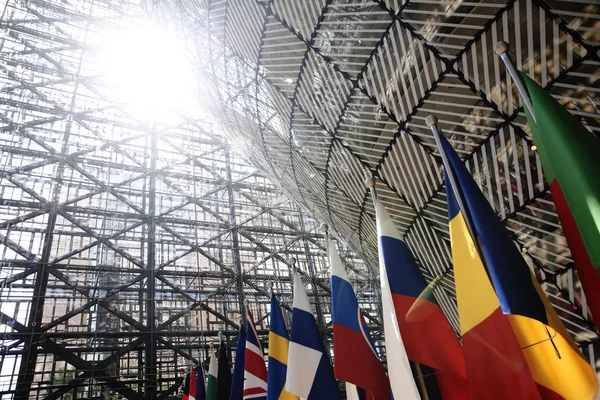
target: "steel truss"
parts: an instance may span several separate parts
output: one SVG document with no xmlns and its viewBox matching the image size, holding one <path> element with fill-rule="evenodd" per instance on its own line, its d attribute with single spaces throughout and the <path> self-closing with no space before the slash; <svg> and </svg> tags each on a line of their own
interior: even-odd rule
<svg viewBox="0 0 600 400">
<path fill-rule="evenodd" d="M 188 366 L 207 356 L 208 347 L 223 331 L 229 344 L 234 346 L 243 299 L 249 299 L 262 336 L 268 335 L 269 281 L 289 312 L 291 301 L 290 257 L 294 256 L 316 308 L 325 341 L 329 338 L 331 319 L 329 282 L 324 240 L 315 222 L 252 165 L 230 152 L 230 147 L 206 122 L 183 118 L 174 124 L 141 121 L 129 116 L 124 108 L 107 99 L 103 79 L 97 73 L 94 49 L 102 35 L 144 12 L 136 2 L 95 0 L 67 3 L 50 0 L 9 0 L 2 11 L 0 53 L 0 294 L 0 397 L 18 399 L 101 398 L 164 399 L 176 392 Z M 377 339 L 380 335 L 375 299 L 376 288 L 364 263 L 340 244 Z"/>
<path fill-rule="evenodd" d="M 202 72 L 206 88 L 213 88 L 213 114 L 222 115 L 222 127 L 258 166 L 291 195 L 352 245 L 371 266 L 370 274 L 377 275 L 377 240 L 373 203 L 364 183 L 364 171 L 378 178 L 378 194 L 417 259 L 428 281 L 442 277 L 434 292 L 455 330 L 459 332 L 442 167 L 433 136 L 424 122 L 426 115 L 437 114 L 444 132 L 519 245 L 530 255 L 534 272 L 573 337 L 596 369 L 600 339 L 590 319 L 587 304 L 546 183 L 517 92 L 492 48 L 498 40 L 508 40 L 517 67 L 541 84 L 594 134 L 600 132 L 600 119 L 597 77 L 600 70 L 600 31 L 596 23 L 600 10 L 597 4 L 584 4 L 577 0 L 494 0 L 458 2 L 431 0 L 383 0 L 361 1 L 329 0 L 209 0 L 204 2 L 161 0 L 146 3 L 157 14 L 165 13 L 183 23 L 199 39 L 198 56 L 211 62 Z"/>
</svg>

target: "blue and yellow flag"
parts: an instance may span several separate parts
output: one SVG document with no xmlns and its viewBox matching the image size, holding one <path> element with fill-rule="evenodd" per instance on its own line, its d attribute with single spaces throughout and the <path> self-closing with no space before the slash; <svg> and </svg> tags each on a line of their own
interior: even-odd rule
<svg viewBox="0 0 600 400">
<path fill-rule="evenodd" d="M 449 189 L 447 181 L 449 215 L 459 308 L 465 353 L 469 353 L 467 337 L 472 328 L 480 328 L 479 318 L 475 323 L 473 310 L 480 310 L 488 296 L 490 304 L 499 304 L 503 314 L 507 317 L 524 356 L 539 393 L 543 399 L 583 400 L 596 398 L 598 387 L 596 377 L 591 367 L 583 357 L 542 290 L 513 241 L 468 171 L 445 138 L 442 137 L 443 148 L 455 177 L 458 188 Z M 485 296 L 479 294 L 468 307 L 461 306 L 461 292 L 468 290 L 474 294 L 482 290 L 486 272 L 497 296 L 490 297 L 489 291 Z M 473 279 L 474 268 L 468 271 L 463 263 L 470 258 L 478 259 L 481 281 L 465 287 L 466 282 Z M 459 229 L 463 238 L 467 238 L 471 248 L 464 251 L 464 257 L 458 257 Z M 482 330 L 478 339 L 488 346 L 494 332 Z M 456 199 L 459 195 L 463 200 L 466 213 L 458 209 Z M 466 219 L 471 222 L 474 238 L 466 230 Z M 483 260 L 479 261 L 479 255 L 474 246 L 478 242 Z M 500 359 L 505 358 L 508 353 L 499 353 Z M 488 308 L 495 309 L 495 305 Z"/>
<path fill-rule="evenodd" d="M 268 352 L 268 375 L 267 400 L 299 400 L 298 396 L 292 394 L 286 391 L 285 387 L 287 371 L 289 343 L 289 338 L 279 303 L 274 294 L 271 294 L 270 326 Z"/>
</svg>

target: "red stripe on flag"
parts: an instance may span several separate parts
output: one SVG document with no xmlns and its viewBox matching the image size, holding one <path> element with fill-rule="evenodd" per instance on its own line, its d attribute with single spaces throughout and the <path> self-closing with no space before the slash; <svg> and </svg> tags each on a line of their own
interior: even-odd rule
<svg viewBox="0 0 600 400">
<path fill-rule="evenodd" d="M 502 400 L 523 400 L 540 399 L 540 395 L 534 382 L 518 342 L 506 317 L 499 307 L 476 327 L 463 334 L 463 341 L 471 399 Z"/>
<path fill-rule="evenodd" d="M 470 400 L 467 380 L 451 373 L 436 370 L 436 378 L 440 392 L 444 400 Z"/>
<path fill-rule="evenodd" d="M 546 387 L 542 385 L 538 384 L 537 387 L 540 394 L 543 400 L 564 400 L 564 398 L 555 392 Z"/>
<path fill-rule="evenodd" d="M 550 189 L 562 227 L 574 260 L 579 278 L 583 287 L 588 305 L 596 325 L 598 327 L 600 323 L 600 277 L 595 269 L 587 252 L 582 238 L 573 216 L 562 191 L 559 183 L 556 179 L 550 184 Z"/>
<path fill-rule="evenodd" d="M 244 390 L 243 393 L 244 396 L 248 395 L 261 394 L 268 392 L 264 389 L 259 387 L 255 387 L 253 388 L 249 388 Z"/>
<path fill-rule="evenodd" d="M 463 349 L 441 308 L 437 304 L 425 299 L 419 299 L 409 296 L 398 294 L 392 294 L 393 301 L 400 330 L 409 360 L 437 369 L 436 377 L 443 399 L 469 399 L 466 377 L 466 369 Z"/>
<path fill-rule="evenodd" d="M 196 369 L 194 368 L 192 368 L 190 376 L 190 381 L 189 394 L 193 395 L 195 398 L 196 392 Z"/>
<path fill-rule="evenodd" d="M 400 331 L 407 353 L 410 360 L 430 367 L 466 378 L 466 370 L 463 349 L 441 308 L 433 302 L 399 294 L 392 294 L 393 300 Z"/>
<path fill-rule="evenodd" d="M 335 378 L 352 383 L 352 384 L 370 391 L 384 399 L 389 399 L 390 389 L 389 382 L 386 376 L 385 371 L 381 362 L 368 344 L 362 333 L 355 330 L 339 324 L 334 324 L 334 358 L 335 356 L 334 368 Z"/>
<path fill-rule="evenodd" d="M 267 378 L 265 371 L 265 365 L 264 358 L 249 349 L 246 349 L 245 360 L 245 370 L 258 378 L 262 379 L 266 382 Z"/>
</svg>

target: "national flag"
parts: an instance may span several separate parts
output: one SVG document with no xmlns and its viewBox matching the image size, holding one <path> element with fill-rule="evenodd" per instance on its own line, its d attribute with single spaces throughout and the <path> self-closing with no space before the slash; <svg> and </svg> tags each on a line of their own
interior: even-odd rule
<svg viewBox="0 0 600 400">
<path fill-rule="evenodd" d="M 242 400 L 243 398 L 244 375 L 245 361 L 246 337 L 246 331 L 243 324 L 240 324 L 240 329 L 237 342 L 236 351 L 233 374 L 230 396 L 230 400 Z"/>
<path fill-rule="evenodd" d="M 211 349 L 211 353 L 209 367 L 207 383 L 206 400 L 219 400 L 217 395 L 218 391 L 218 366 L 216 350 Z"/>
<path fill-rule="evenodd" d="M 267 391 L 267 370 L 265 364 L 263 350 L 259 340 L 252 314 L 248 306 L 247 307 L 246 338 L 244 384 L 243 399 L 257 399 L 262 400 L 266 399 Z"/>
<path fill-rule="evenodd" d="M 468 217 L 459 209 L 455 194 L 446 173 L 446 186 L 450 233 L 457 301 L 470 395 L 471 399 L 488 398 L 492 392 L 499 399 L 540 399 L 540 397 L 518 342 L 506 317 L 503 313 L 500 304 L 475 245 L 475 241 L 470 235 L 466 221 Z M 448 143 L 442 135 L 442 143 Z M 451 149 L 444 152 L 455 154 Z"/>
<path fill-rule="evenodd" d="M 600 277 L 597 272 L 600 268 L 600 176 L 600 139 L 595 137 L 573 116 L 535 82 L 525 74 L 521 74 L 532 102 L 537 123 L 533 119 L 526 108 L 527 117 L 534 141 L 536 145 L 546 179 L 549 184 L 550 189 L 563 230 L 573 257 L 589 308 L 597 326 L 600 326 Z"/>
<path fill-rule="evenodd" d="M 376 399 L 389 399 L 390 393 L 390 385 L 383 366 L 376 351 L 354 291 L 349 281 L 345 268 L 333 242 L 329 239 L 328 248 L 331 272 L 332 310 L 334 350 L 334 378 L 345 381 L 364 389 L 373 394 Z"/>
<path fill-rule="evenodd" d="M 196 400 L 206 400 L 206 389 L 205 384 L 204 369 L 202 365 L 202 363 L 199 359 L 198 364 L 196 371 L 196 394 L 195 396 Z"/>
<path fill-rule="evenodd" d="M 402 337 L 398 327 L 398 321 L 395 310 L 390 285 L 386 271 L 385 260 L 382 244 L 380 240 L 379 247 L 379 258 L 382 310 L 383 316 L 385 342 L 388 365 L 388 373 L 391 386 L 392 396 L 397 399 L 420 399 L 419 391 L 414 380 L 410 364 Z M 378 237 L 382 239 L 382 223 L 378 217 L 377 222 Z"/>
<path fill-rule="evenodd" d="M 418 267 L 411 251 L 401 237 L 387 211 L 380 201 L 376 200 L 376 212 L 382 268 L 380 273 L 385 274 L 391 295 L 395 319 L 392 323 L 397 324 L 409 360 L 435 369 L 439 387 L 445 399 L 468 399 L 468 389 L 466 379 L 466 369 L 463 349 L 454 331 L 435 298 L 433 292 L 436 281 L 428 285 Z"/>
<path fill-rule="evenodd" d="M 232 378 L 229 359 L 226 349 L 226 345 L 223 337 L 221 337 L 219 350 L 218 363 L 217 400 L 228 400 L 230 395 L 232 382 Z"/>
<path fill-rule="evenodd" d="M 182 396 L 182 400 L 191 400 L 189 399 L 190 385 L 190 372 L 188 369 L 188 371 L 186 374 L 183 385 Z"/>
<path fill-rule="evenodd" d="M 196 396 L 197 384 L 196 375 L 197 373 L 195 368 L 190 369 L 189 378 L 190 376 L 189 383 L 189 392 L 188 400 L 196 400 Z"/>
<path fill-rule="evenodd" d="M 348 382 L 345 382 L 346 396 L 347 400 L 373 400 L 374 398 L 372 394 L 371 397 L 367 397 L 365 391 Z"/>
<path fill-rule="evenodd" d="M 272 292 L 270 306 L 270 324 L 268 354 L 268 381 L 267 400 L 298 400 L 299 397 L 286 391 L 286 379 L 288 359 L 289 343 L 289 338 L 283 317 L 279 302 Z"/>
<path fill-rule="evenodd" d="M 293 292 L 294 296 L 293 303 L 286 385 L 288 391 L 297 395 L 306 400 L 336 400 L 340 398 L 337 386 L 328 356 L 325 351 L 314 315 L 312 313 L 309 301 L 299 275 L 294 272 L 293 283 Z"/>
<path fill-rule="evenodd" d="M 516 246 L 466 168 L 445 138 L 441 137 L 442 143 L 457 184 L 458 188 L 447 189 L 456 282 L 461 323 L 464 327 L 463 341 L 467 355 L 468 372 L 472 372 L 469 356 L 478 360 L 477 368 L 486 369 L 487 376 L 474 381 L 484 386 L 479 393 L 488 393 L 492 390 L 504 390 L 497 384 L 510 385 L 506 398 L 520 398 L 526 390 L 531 390 L 531 394 L 521 398 L 533 398 L 533 391 L 529 385 L 524 386 L 525 366 L 517 353 L 523 354 L 542 399 L 596 399 L 598 386 L 596 377 L 591 367 L 583 357 L 534 277 Z M 498 334 L 506 340 L 515 338 L 517 342 L 501 348 L 495 345 Z M 463 215 L 457 204 L 456 196 L 462 196 L 467 215 Z M 466 229 L 465 218 L 470 220 L 475 238 L 472 238 Z M 501 382 L 496 378 L 502 373 L 512 375 L 513 379 Z M 506 315 L 487 325 L 500 309 Z M 506 328 L 506 320 L 511 324 L 514 334 L 510 335 Z M 474 244 L 478 244 L 484 260 L 480 260 Z M 486 347 L 493 349 L 495 354 L 482 350 Z M 522 373 L 519 380 L 513 371 Z M 486 276 L 485 264 L 491 283 Z M 452 188 L 447 180 L 447 188 Z M 469 383 L 473 380 L 469 373 Z M 472 301 L 468 305 L 465 299 Z"/>
</svg>

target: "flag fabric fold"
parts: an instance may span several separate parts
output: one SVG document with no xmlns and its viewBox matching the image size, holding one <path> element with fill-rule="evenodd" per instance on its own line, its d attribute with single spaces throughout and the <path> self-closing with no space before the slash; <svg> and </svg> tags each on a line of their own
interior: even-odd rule
<svg viewBox="0 0 600 400">
<path fill-rule="evenodd" d="M 289 346 L 289 338 L 279 303 L 275 295 L 272 292 L 270 306 L 270 324 L 268 354 L 268 381 L 267 400 L 299 400 L 298 396 L 290 393 L 286 390 L 286 380 Z"/>
<path fill-rule="evenodd" d="M 588 304 L 596 325 L 600 326 L 600 245 L 600 163 L 597 158 L 600 153 L 600 140 L 587 131 L 578 120 L 567 111 L 548 93 L 525 74 L 521 73 L 536 115 L 537 124 L 526 109 L 527 118 L 537 150 L 556 208 L 557 213 L 574 260 L 576 267 Z"/>
<path fill-rule="evenodd" d="M 448 204 L 457 293 L 465 353 L 473 352 L 473 342 L 479 354 L 470 353 L 471 359 L 484 356 L 482 345 L 493 351 L 485 351 L 486 357 L 479 360 L 478 368 L 488 368 L 488 377 L 497 377 L 500 373 L 519 372 L 519 377 L 513 373 L 511 381 L 501 382 L 495 378 L 490 382 L 482 379 L 481 383 L 486 385 L 485 392 L 489 393 L 491 382 L 511 385 L 506 398 L 518 398 L 516 393 L 523 394 L 523 387 L 530 391 L 530 385 L 522 386 L 516 391 L 516 383 L 522 384 L 526 374 L 532 376 L 543 399 L 593 399 L 597 394 L 598 384 L 593 370 L 581 354 L 532 274 L 521 254 L 468 171 L 446 139 L 442 137 L 442 145 L 459 188 L 452 188 L 447 178 Z M 459 208 L 455 196 L 461 196 L 466 210 L 466 217 Z M 475 237 L 471 237 L 465 225 L 465 218 L 469 218 Z M 505 347 L 496 347 L 498 334 L 504 338 Z M 504 315 L 496 318 L 494 324 L 488 324 L 500 310 Z M 483 260 L 481 260 L 474 243 L 478 243 Z M 467 369 L 471 372 L 470 360 L 467 355 Z M 465 304 L 465 292 L 472 303 Z M 507 321 L 513 334 L 506 332 Z M 518 341 L 509 345 L 507 341 Z"/>
<path fill-rule="evenodd" d="M 466 379 L 466 369 L 463 349 L 453 329 L 433 295 L 437 280 L 428 285 L 417 265 L 411 251 L 401 237 L 387 211 L 378 199 L 375 206 L 378 226 L 382 268 L 382 277 L 385 272 L 391 295 L 393 311 L 397 322 L 402 340 L 409 360 L 435 369 L 439 387 L 444 399 L 468 399 L 468 389 Z"/>
<path fill-rule="evenodd" d="M 195 400 L 206 400 L 206 391 L 205 382 L 204 369 L 200 360 L 198 360 L 198 364 L 196 370 L 196 383 Z"/>
<path fill-rule="evenodd" d="M 381 219 L 377 217 L 377 230 L 379 239 L 379 256 L 381 296 L 384 330 L 385 343 L 388 366 L 388 373 L 392 395 L 396 399 L 403 399 L 412 400 L 421 398 L 420 394 L 414 379 L 404 343 L 399 329 L 390 286 L 385 265 L 385 258 L 381 240 L 385 227 L 382 223 Z"/>
<path fill-rule="evenodd" d="M 247 308 L 246 337 L 244 384 L 243 399 L 251 399 L 266 400 L 267 390 L 267 372 L 264 359 L 264 353 L 257 334 L 252 314 L 248 306 Z"/>
<path fill-rule="evenodd" d="M 245 361 L 246 337 L 246 331 L 244 325 L 240 323 L 240 329 L 236 349 L 236 353 L 234 365 L 230 396 L 230 400 L 242 400 L 243 398 L 244 375 Z"/>
<path fill-rule="evenodd" d="M 190 400 L 190 396 L 189 395 L 190 391 L 191 371 L 188 370 L 184 379 L 182 393 L 182 400 Z"/>
<path fill-rule="evenodd" d="M 207 381 L 206 400 L 218 400 L 218 366 L 216 350 L 211 349 L 211 353 L 209 365 L 208 376 Z"/>
<path fill-rule="evenodd" d="M 288 363 L 286 379 L 286 387 L 289 392 L 293 393 L 306 400 L 319 400 L 323 399 L 336 400 L 340 398 L 337 386 L 328 357 L 321 339 L 316 321 L 311 309 L 309 301 L 299 275 L 294 272 L 293 283 L 293 304 Z"/>
<path fill-rule="evenodd" d="M 218 358 L 218 371 L 217 392 L 217 396 L 218 400 L 228 400 L 230 395 L 232 382 L 232 378 L 229 359 L 227 352 L 226 345 L 223 337 L 221 337 Z"/>
<path fill-rule="evenodd" d="M 518 342 L 506 317 L 503 313 L 491 282 L 476 247 L 467 227 L 466 217 L 458 207 L 457 200 L 446 170 L 446 186 L 451 244 L 458 309 L 468 379 L 470 399 L 487 398 L 492 392 L 496 399 L 540 399 L 540 397 Z M 450 160 L 450 164 L 454 165 L 453 158 L 454 151 L 446 148 L 447 141 L 441 136 L 445 152 Z"/>
<path fill-rule="evenodd" d="M 371 336 L 367 328 L 363 315 L 341 259 L 335 248 L 334 243 L 329 239 L 328 248 L 331 272 L 332 308 L 334 351 L 334 370 L 335 378 L 345 381 L 364 389 L 373 394 L 372 397 L 379 399 L 389 399 L 390 393 L 390 385 L 382 364 L 377 353 Z M 356 389 L 351 386 L 349 391 L 355 393 Z"/>
<path fill-rule="evenodd" d="M 192 368 L 189 373 L 190 379 L 188 400 L 198 400 L 196 399 L 197 383 L 197 373 L 196 368 Z"/>
</svg>

